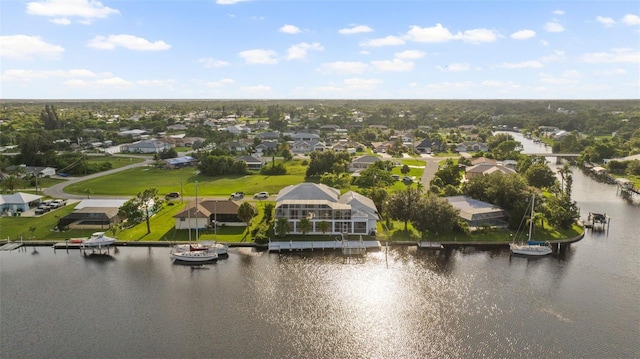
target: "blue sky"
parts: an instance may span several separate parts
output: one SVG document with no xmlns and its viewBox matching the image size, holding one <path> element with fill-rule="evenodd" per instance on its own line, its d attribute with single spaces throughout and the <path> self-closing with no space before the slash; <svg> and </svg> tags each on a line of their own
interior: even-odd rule
<svg viewBox="0 0 640 359">
<path fill-rule="evenodd" d="M 0 7 L 0 98 L 5 99 L 634 99 L 640 98 L 640 6 L 637 1 L 412 1 L 208 0 L 186 1 L 163 0 L 145 1 L 42 0 L 32 1 L 2 0 Z"/>
</svg>

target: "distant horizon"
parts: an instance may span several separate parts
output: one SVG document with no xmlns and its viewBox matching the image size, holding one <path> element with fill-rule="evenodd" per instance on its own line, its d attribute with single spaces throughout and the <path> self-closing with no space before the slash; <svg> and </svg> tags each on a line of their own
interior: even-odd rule
<svg viewBox="0 0 640 359">
<path fill-rule="evenodd" d="M 165 101 L 218 101 L 222 102 L 227 101 L 267 102 L 282 101 L 360 101 L 364 102 L 383 101 L 473 101 L 520 101 L 543 102 L 572 101 L 578 102 L 595 101 L 636 101 L 640 103 L 640 98 L 626 98 L 574 99 L 569 98 L 563 99 L 542 99 L 522 98 L 496 99 L 488 98 L 484 99 L 480 98 L 474 99 L 457 98 L 443 99 L 426 99 L 379 98 L 362 99 L 340 98 L 293 98 L 271 99 L 232 98 L 224 99 L 190 98 L 109 98 L 81 99 L 63 98 L 41 99 L 37 98 L 31 99 L 9 99 L 1 98 L 0 102 L 27 102 L 31 101 L 44 102 L 65 102 L 120 101 L 128 102 L 133 101 L 156 101 L 160 102 Z"/>
<path fill-rule="evenodd" d="M 580 0 L 561 2 L 530 0 L 515 1 L 317 0 L 293 1 L 270 0 L 130 1 L 102 0 L 30 0 L 2 2 L 0 46 L 0 99 L 80 100 L 109 99 L 153 100 L 178 99 L 193 100 L 371 100 L 569 100 L 640 99 L 640 10 L 636 0 Z"/>
</svg>

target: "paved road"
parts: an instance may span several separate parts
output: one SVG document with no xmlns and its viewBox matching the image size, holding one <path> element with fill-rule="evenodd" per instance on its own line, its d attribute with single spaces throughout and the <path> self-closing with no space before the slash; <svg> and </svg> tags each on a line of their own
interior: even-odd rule
<svg viewBox="0 0 640 359">
<path fill-rule="evenodd" d="M 148 157 L 138 156 L 126 156 L 129 157 L 145 158 L 145 161 L 97 173 L 81 177 L 68 177 L 66 181 L 44 189 L 42 192 L 47 195 L 55 198 L 68 199 L 82 199 L 86 198 L 86 195 L 69 194 L 64 192 L 64 188 L 69 185 L 91 179 L 111 174 L 130 169 L 148 165 L 154 162 L 153 159 L 149 159 Z M 93 198 L 113 198 L 113 196 L 96 196 Z"/>
</svg>

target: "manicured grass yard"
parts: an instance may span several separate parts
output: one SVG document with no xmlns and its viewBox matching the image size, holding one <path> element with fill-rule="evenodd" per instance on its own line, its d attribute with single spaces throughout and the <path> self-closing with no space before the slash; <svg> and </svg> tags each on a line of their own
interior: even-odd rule
<svg viewBox="0 0 640 359">
<path fill-rule="evenodd" d="M 112 169 L 123 167 L 132 164 L 142 162 L 145 160 L 140 158 L 134 157 L 112 156 L 88 156 L 86 161 L 90 164 L 99 164 L 109 162 L 112 164 Z"/>
<path fill-rule="evenodd" d="M 236 191 L 243 191 L 248 197 L 258 192 L 266 191 L 273 195 L 286 186 L 304 182 L 304 174 L 307 166 L 301 166 L 300 161 L 293 161 L 287 167 L 290 174 L 278 176 L 268 176 L 257 174 L 238 176 L 210 177 L 199 174 L 197 168 L 194 167 L 172 170 L 149 167 L 142 167 L 124 171 L 111 175 L 92 179 L 68 186 L 64 190 L 70 193 L 85 194 L 88 187 L 94 195 L 114 195 L 133 196 L 149 188 L 156 187 L 161 195 L 171 192 L 181 192 L 183 196 L 195 196 L 196 180 L 198 184 L 198 196 L 221 196 L 225 197 Z"/>
<path fill-rule="evenodd" d="M 8 238 L 12 240 L 20 239 L 20 235 L 25 241 L 32 237 L 36 240 L 41 240 L 45 239 L 49 240 L 56 239 L 64 240 L 69 238 L 78 237 L 86 237 L 99 230 L 70 230 L 61 232 L 57 232 L 53 230 L 60 218 L 72 212 L 76 204 L 71 204 L 36 217 L 0 217 L 0 239 L 4 240 Z M 30 228 L 34 228 L 34 232 L 30 232 Z"/>
</svg>

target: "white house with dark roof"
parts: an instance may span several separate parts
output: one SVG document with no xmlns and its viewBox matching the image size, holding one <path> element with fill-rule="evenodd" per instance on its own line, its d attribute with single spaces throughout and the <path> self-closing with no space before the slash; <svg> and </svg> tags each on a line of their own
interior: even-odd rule
<svg viewBox="0 0 640 359">
<path fill-rule="evenodd" d="M 340 190 L 323 184 L 307 183 L 288 186 L 282 189 L 276 198 L 275 215 L 276 220 L 280 218 L 285 218 L 290 222 L 291 233 L 301 233 L 298 224 L 301 218 L 307 218 L 311 221 L 312 227 L 310 234 L 323 234 L 318 227 L 318 223 L 327 221 L 329 229 L 325 233 L 334 234 L 340 233 L 355 234 L 370 234 L 376 232 L 376 223 L 380 219 L 377 208 L 372 200 L 358 193 L 351 191 L 340 196 Z"/>
</svg>

